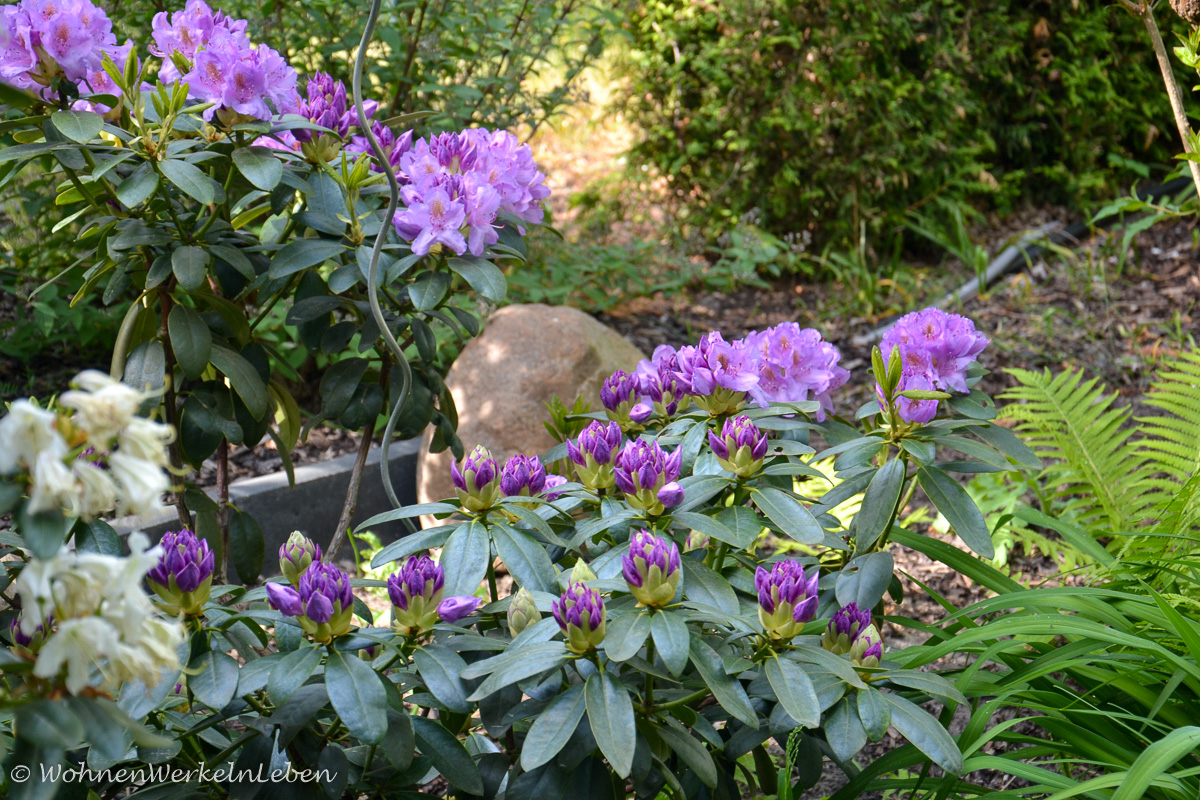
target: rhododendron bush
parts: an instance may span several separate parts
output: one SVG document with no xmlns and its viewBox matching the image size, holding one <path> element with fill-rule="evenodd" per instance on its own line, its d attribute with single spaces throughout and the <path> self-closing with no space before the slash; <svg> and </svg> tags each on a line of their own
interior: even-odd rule
<svg viewBox="0 0 1200 800">
<path fill-rule="evenodd" d="M 454 296 L 502 301 L 505 268 L 523 262 L 525 231 L 540 223 L 547 190 L 529 149 L 507 132 L 471 129 L 422 137 L 323 74 L 301 78 L 244 24 L 197 0 L 156 15 L 149 42 L 117 44 L 104 14 L 85 0 L 25 0 L 4 8 L 0 36 L 5 124 L 16 143 L 0 151 L 0 184 L 30 166 L 56 176 L 63 225 L 77 223 L 90 252 L 79 264 L 81 292 L 132 300 L 108 373 L 85 371 L 57 399 L 16 401 L 0 418 L 0 509 L 14 524 L 0 534 L 7 647 L 0 651 L 0 743 L 11 797 L 51 797 L 64 782 L 19 779 L 48 765 L 92 770 L 68 789 L 113 798 L 144 785 L 153 797 L 188 790 L 204 796 L 401 797 L 431 786 L 459 797 L 655 797 L 737 797 L 747 779 L 768 795 L 790 791 L 794 759 L 843 763 L 892 726 L 945 772 L 964 767 L 955 739 L 920 704 L 937 701 L 949 711 L 964 698 L 950 681 L 914 669 L 881 628 L 885 594 L 901 595 L 890 547 L 927 545 L 900 518 L 920 488 L 967 546 L 989 558 L 993 548 L 982 515 L 951 473 L 1009 469 L 1036 459 L 1013 435 L 992 423 L 992 403 L 974 388 L 986 339 L 966 318 L 931 309 L 902 320 L 875 353 L 869 375 L 853 375 L 818 331 L 787 323 L 731 341 L 714 331 L 606 379 L 595 411 L 554 421 L 569 436 L 551 451 L 496 461 L 485 446 L 463 453 L 434 327 L 472 336 L 480 323 Z M 214 457 L 223 477 L 230 446 L 272 439 L 285 460 L 307 426 L 326 421 L 363 432 L 368 447 L 382 415 L 385 442 L 434 426 L 433 449 L 452 449 L 455 499 L 383 513 L 363 526 L 432 515 L 441 523 L 388 544 L 373 558 L 384 579 L 359 579 L 337 565 L 349 518 L 318 542 L 296 532 L 279 550 L 278 576 L 265 581 L 260 529 L 219 490 L 216 502 L 187 482 L 188 469 Z M 138 533 L 123 543 L 104 518 L 157 511 L 170 498 L 180 523 L 154 546 Z M 319 378 L 319 409 L 305 424 L 282 379 L 302 368 Z M 278 307 L 303 365 L 257 331 Z M 850 410 L 838 398 L 849 380 L 871 383 L 876 399 Z M 766 748 L 773 738 L 794 755 L 778 776 Z M 385 593 L 391 609 L 376 614 L 354 590 Z M 114 776 L 116 767 L 170 767 L 170 772 Z"/>
</svg>

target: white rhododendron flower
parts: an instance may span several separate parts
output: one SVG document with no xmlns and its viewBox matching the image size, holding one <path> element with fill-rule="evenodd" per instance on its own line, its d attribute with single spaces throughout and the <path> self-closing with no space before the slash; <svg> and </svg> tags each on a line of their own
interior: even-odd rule
<svg viewBox="0 0 1200 800">
<path fill-rule="evenodd" d="M 47 451 L 40 454 L 35 462 L 32 476 L 33 480 L 28 511 L 34 513 L 61 509 L 69 515 L 77 515 L 79 508 L 79 488 L 76 478 L 60 457 Z"/>
<path fill-rule="evenodd" d="M 59 399 L 59 405 L 77 411 L 72 421 L 87 433 L 89 444 L 98 449 L 104 449 L 133 419 L 138 409 L 147 395 L 96 370 L 89 370 L 79 373 L 71 384 L 79 389 L 64 392 Z"/>
<path fill-rule="evenodd" d="M 52 457 L 61 459 L 67 456 L 69 449 L 66 442 L 55 427 L 57 415 L 24 399 L 13 402 L 8 414 L 0 419 L 0 474 L 11 474 L 23 468 L 32 470 L 40 454 L 48 454 Z"/>
<path fill-rule="evenodd" d="M 145 535 L 135 532 L 128 541 L 132 552 L 127 558 L 62 550 L 50 559 L 31 559 L 15 585 L 23 604 L 22 631 L 31 634 L 52 615 L 55 625 L 38 653 L 33 674 L 49 680 L 63 675 L 67 690 L 75 695 L 87 687 L 113 692 L 127 681 L 140 680 L 152 686 L 160 679 L 162 670 L 178 668 L 177 648 L 184 638 L 184 630 L 178 621 L 163 617 L 142 587 L 143 577 L 160 559 L 161 548 L 149 548 Z"/>
</svg>

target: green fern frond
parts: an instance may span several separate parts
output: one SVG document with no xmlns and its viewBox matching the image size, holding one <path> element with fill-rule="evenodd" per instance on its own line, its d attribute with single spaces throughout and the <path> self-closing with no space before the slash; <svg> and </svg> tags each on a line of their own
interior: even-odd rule
<svg viewBox="0 0 1200 800">
<path fill-rule="evenodd" d="M 1116 394 L 1109 394 L 1096 378 L 1084 381 L 1082 371 L 1067 371 L 1054 375 L 1017 369 L 1008 370 L 1019 383 L 1000 397 L 1010 403 L 1003 408 L 1002 417 L 1013 420 L 1030 447 L 1049 464 L 1042 475 L 1066 505 L 1064 510 L 1088 527 L 1101 527 L 1114 531 L 1132 530 L 1152 516 L 1154 508 L 1161 506 L 1162 489 L 1153 483 L 1155 471 L 1146 453 L 1132 439 L 1134 431 L 1124 425 L 1131 413 L 1127 407 L 1113 407 Z"/>
<path fill-rule="evenodd" d="M 1147 405 L 1165 411 L 1168 416 L 1141 417 L 1137 419 L 1146 437 L 1142 443 L 1147 452 L 1152 470 L 1183 482 L 1200 472 L 1200 353 L 1182 353 L 1167 361 L 1159 371 L 1145 399 Z"/>
</svg>

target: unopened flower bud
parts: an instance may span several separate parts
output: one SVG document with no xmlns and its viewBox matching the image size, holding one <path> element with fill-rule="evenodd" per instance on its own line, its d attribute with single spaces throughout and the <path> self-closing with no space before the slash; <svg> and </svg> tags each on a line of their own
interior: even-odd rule
<svg viewBox="0 0 1200 800">
<path fill-rule="evenodd" d="M 444 573 L 441 567 L 433 562 L 428 556 L 413 555 L 387 580 L 389 596 L 393 604 L 393 626 L 403 635 L 415 635 L 432 629 L 438 620 L 438 608 L 443 599 Z"/>
<path fill-rule="evenodd" d="M 22 630 L 22 619 L 24 612 L 20 612 L 10 623 L 10 638 L 16 650 L 25 655 L 35 655 L 46 639 L 53 622 L 53 618 L 44 621 L 35 628 L 31 633 L 27 634 Z"/>
<path fill-rule="evenodd" d="M 320 546 L 298 531 L 294 531 L 279 549 L 279 562 L 280 572 L 292 586 L 297 586 L 301 576 L 314 561 L 319 561 L 322 555 Z"/>
<path fill-rule="evenodd" d="M 597 579 L 596 575 L 585 561 L 578 559 L 573 566 L 569 580 L 572 583 L 585 583 Z"/>
<path fill-rule="evenodd" d="M 540 494 L 544 487 L 546 479 L 546 472 L 537 455 L 529 456 L 519 453 L 508 459 L 501 472 L 499 485 L 501 491 L 506 497 L 523 496 L 534 496 Z"/>
<path fill-rule="evenodd" d="M 849 653 L 856 639 L 861 632 L 871 625 L 871 612 L 867 609 L 861 609 L 855 602 L 850 602 L 834 614 L 828 625 L 822 641 L 824 648 L 840 656 Z"/>
<path fill-rule="evenodd" d="M 620 426 L 615 422 L 603 423 L 593 420 L 580 434 L 575 441 L 567 440 L 568 456 L 575 466 L 576 472 L 582 484 L 593 491 L 610 488 L 614 485 L 613 466 L 619 451 L 622 436 Z"/>
<path fill-rule="evenodd" d="M 818 599 L 817 593 L 819 570 L 814 569 L 811 576 L 806 575 L 801 564 L 793 560 L 775 562 L 769 573 L 763 566 L 756 569 L 755 584 L 759 600 L 759 619 L 769 637 L 779 641 L 789 640 L 798 634 L 807 622 L 815 617 Z"/>
<path fill-rule="evenodd" d="M 695 550 L 707 548 L 711 541 L 709 536 L 698 531 L 692 530 L 689 534 L 685 543 L 684 552 L 690 552 Z"/>
<path fill-rule="evenodd" d="M 882 644 L 882 639 L 877 628 L 873 625 L 869 625 L 856 636 L 849 654 L 852 662 L 858 666 L 870 669 L 877 667 L 883 655 Z"/>
<path fill-rule="evenodd" d="M 609 419 L 615 422 L 626 432 L 640 429 L 640 424 L 631 418 L 631 413 L 638 402 L 638 379 L 622 370 L 618 370 L 604 380 L 599 396 Z M 646 413 L 642 418 L 643 420 L 650 415 Z"/>
<path fill-rule="evenodd" d="M 656 537 L 647 530 L 640 530 L 631 537 L 628 554 L 622 557 L 623 575 L 631 593 L 643 606 L 660 608 L 669 604 L 675 596 L 680 580 L 680 556 L 678 548 L 674 542 Z"/>
<path fill-rule="evenodd" d="M 740 415 L 725 421 L 720 437 L 710 430 L 708 434 L 709 444 L 720 465 L 725 469 L 743 478 L 753 476 L 761 469 L 768 446 L 767 436 L 746 416 Z"/>
<path fill-rule="evenodd" d="M 324 564 L 318 561 L 311 564 L 302 575 L 296 588 L 277 582 L 268 582 L 266 586 L 270 605 L 286 616 L 295 616 L 302 628 L 315 641 L 325 644 L 349 632 L 353 615 L 353 596 L 350 579 L 341 569 L 331 564 Z"/>
<path fill-rule="evenodd" d="M 169 613 L 190 616 L 200 616 L 209 597 L 215 564 L 214 557 L 207 542 L 186 529 L 181 531 L 164 533 L 160 541 L 163 552 L 158 564 L 147 573 L 147 582 L 162 601 Z"/>
<path fill-rule="evenodd" d="M 605 609 L 602 597 L 598 591 L 586 587 L 578 583 L 571 583 L 561 597 L 552 604 L 553 615 L 567 638 L 567 648 L 574 652 L 582 654 L 593 650 L 602 643 L 605 633 Z"/>
<path fill-rule="evenodd" d="M 461 469 L 456 463 L 451 465 L 452 479 L 458 496 L 465 510 L 476 512 L 489 509 L 499 500 L 501 491 L 498 479 L 499 471 L 497 464 L 489 451 L 482 446 L 478 446 L 466 458 Z"/>
<path fill-rule="evenodd" d="M 678 448 L 670 454 L 663 451 L 657 441 L 639 439 L 626 444 L 617 457 L 614 466 L 614 478 L 617 486 L 625 495 L 625 499 L 632 507 L 644 510 L 653 515 L 662 514 L 666 508 L 679 504 L 683 498 L 683 489 L 677 482 L 681 473 L 682 450 Z"/>
<path fill-rule="evenodd" d="M 480 598 L 472 596 L 452 596 L 441 601 L 436 608 L 438 617 L 442 622 L 453 623 L 465 618 L 473 613 L 479 607 L 482 602 Z"/>
<path fill-rule="evenodd" d="M 507 618 L 511 635 L 515 637 L 527 628 L 541 619 L 541 614 L 531 594 L 523 586 L 511 598 L 507 613 Z"/>
</svg>

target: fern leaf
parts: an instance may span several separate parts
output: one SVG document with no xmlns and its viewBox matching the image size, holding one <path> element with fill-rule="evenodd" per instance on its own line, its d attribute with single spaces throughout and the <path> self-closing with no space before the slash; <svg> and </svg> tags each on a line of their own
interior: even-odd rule
<svg viewBox="0 0 1200 800">
<path fill-rule="evenodd" d="M 1167 361 L 1160 370 L 1145 400 L 1146 405 L 1165 411 L 1168 416 L 1139 417 L 1137 421 L 1141 424 L 1145 437 L 1142 443 L 1149 457 L 1149 465 L 1154 471 L 1184 482 L 1200 472 L 1200 353 L 1183 353 Z"/>
<path fill-rule="evenodd" d="M 1084 381 L 1082 371 L 1065 371 L 1057 375 L 1010 368 L 1009 372 L 1019 383 L 1000 397 L 1009 401 L 1001 415 L 1014 421 L 1030 446 L 1049 464 L 1043 474 L 1049 484 L 1058 487 L 1055 494 L 1066 501 L 1066 510 L 1077 515 L 1077 520 L 1089 527 L 1103 527 L 1111 531 L 1130 531 L 1147 519 L 1158 504 L 1161 491 L 1152 481 L 1154 473 L 1147 456 L 1132 439 L 1133 431 L 1124 425 L 1130 415 L 1129 408 L 1113 406 L 1117 394 L 1109 394 L 1096 378 Z"/>
</svg>

